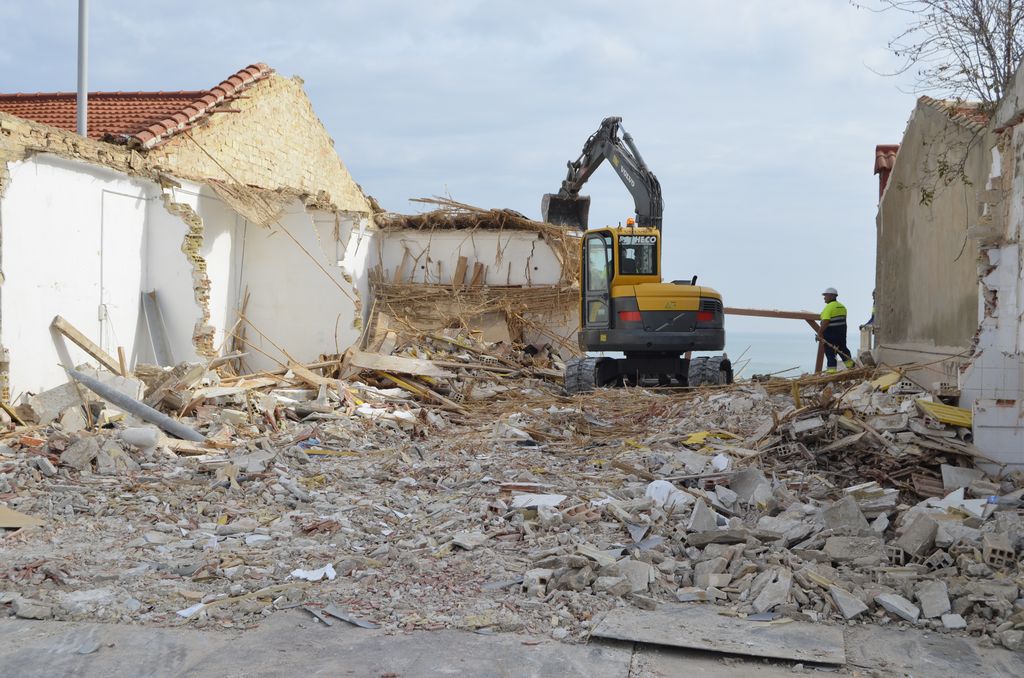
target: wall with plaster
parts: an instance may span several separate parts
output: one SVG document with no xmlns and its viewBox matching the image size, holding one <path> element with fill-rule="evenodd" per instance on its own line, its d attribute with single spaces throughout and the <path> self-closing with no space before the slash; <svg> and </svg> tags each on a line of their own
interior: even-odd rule
<svg viewBox="0 0 1024 678">
<path fill-rule="evenodd" d="M 51 155 L 38 155 L 8 164 L 9 182 L 0 202 L 0 269 L 5 277 L 0 292 L 0 343 L 9 350 L 11 397 L 25 391 L 38 391 L 65 381 L 48 329 L 54 316 L 61 315 L 109 353 L 116 356 L 116 347 L 123 346 L 130 357 L 135 356 L 140 322 L 139 291 L 143 285 L 147 214 L 158 193 L 156 185 L 98 166 Z M 77 363 L 89 360 L 87 355 L 69 343 L 72 359 Z"/>
<path fill-rule="evenodd" d="M 484 264 L 487 268 L 483 283 L 490 285 L 549 285 L 558 283 L 561 275 L 561 264 L 553 251 L 537 233 L 530 231 L 514 231 L 455 230 L 451 231 L 389 231 L 382 233 L 379 262 L 389 278 L 393 279 L 394 271 L 402 265 L 401 278 L 402 282 L 420 282 L 450 285 L 460 256 L 468 257 L 466 283 L 471 278 L 475 261 Z"/>
<path fill-rule="evenodd" d="M 464 281 L 467 286 L 473 277 L 475 263 L 482 263 L 486 268 L 481 284 L 492 286 L 554 286 L 561 282 L 562 264 L 555 251 L 540 234 L 532 231 L 514 230 L 499 231 L 478 229 L 434 231 L 408 230 L 384 231 L 379 234 L 380 246 L 375 265 L 380 267 L 387 280 L 393 281 L 398 270 L 400 282 L 451 285 L 460 256 L 468 258 Z M 525 313 L 524 317 L 534 325 L 525 329 L 523 338 L 528 343 L 575 347 L 578 327 L 578 311 L 574 298 L 564 310 Z"/>
<path fill-rule="evenodd" d="M 340 352 L 358 341 L 363 325 L 363 311 L 359 295 L 366 293 L 366 270 L 370 253 L 374 250 L 371 231 L 366 231 L 364 218 L 306 209 L 300 201 L 288 205 L 276 222 L 267 227 L 247 223 L 244 234 L 238 298 L 247 290 L 250 295 L 247 316 L 252 323 L 246 328 L 246 341 L 254 347 L 246 359 L 247 366 L 253 369 L 277 369 L 291 357 L 300 362 L 314 362 L 320 354 Z"/>
<path fill-rule="evenodd" d="M 876 303 L 877 359 L 891 365 L 933 361 L 924 373 L 916 375 L 927 387 L 938 381 L 955 383 L 959 364 L 966 359 L 977 325 L 977 243 L 967 235 L 976 207 L 977 182 L 988 172 L 988 135 L 978 126 L 969 126 L 953 120 L 947 112 L 921 100 L 910 119 L 893 170 L 879 205 L 877 220 Z M 964 357 L 941 361 L 960 353 Z"/>
</svg>

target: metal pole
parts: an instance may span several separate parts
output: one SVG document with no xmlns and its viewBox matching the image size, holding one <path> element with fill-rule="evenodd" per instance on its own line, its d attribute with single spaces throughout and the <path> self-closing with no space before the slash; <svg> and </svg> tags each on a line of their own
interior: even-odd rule
<svg viewBox="0 0 1024 678">
<path fill-rule="evenodd" d="M 88 116 L 87 72 L 88 48 L 88 0 L 79 0 L 78 26 L 77 101 L 77 133 L 82 136 L 88 136 L 87 120 Z"/>
</svg>

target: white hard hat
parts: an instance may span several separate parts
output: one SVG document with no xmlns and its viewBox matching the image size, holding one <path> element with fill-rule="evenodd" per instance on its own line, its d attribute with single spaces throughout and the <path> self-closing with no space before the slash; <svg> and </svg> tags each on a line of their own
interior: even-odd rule
<svg viewBox="0 0 1024 678">
<path fill-rule="evenodd" d="M 834 295 L 838 296 L 838 293 L 836 289 L 832 287 L 829 287 L 824 290 L 822 294 L 827 294 Z"/>
</svg>

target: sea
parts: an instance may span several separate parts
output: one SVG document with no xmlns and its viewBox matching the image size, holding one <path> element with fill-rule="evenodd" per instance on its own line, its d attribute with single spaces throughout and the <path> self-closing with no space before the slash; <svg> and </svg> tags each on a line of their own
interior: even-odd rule
<svg viewBox="0 0 1024 678">
<path fill-rule="evenodd" d="M 817 350 L 817 346 L 813 332 L 808 327 L 805 331 L 797 333 L 757 332 L 727 330 L 726 335 L 727 344 L 725 351 L 733 363 L 735 378 L 748 379 L 757 374 L 777 374 L 783 377 L 797 377 L 804 373 L 813 372 Z M 695 353 L 694 355 L 711 355 L 714 353 Z M 857 347 L 851 346 L 855 354 Z"/>
</svg>

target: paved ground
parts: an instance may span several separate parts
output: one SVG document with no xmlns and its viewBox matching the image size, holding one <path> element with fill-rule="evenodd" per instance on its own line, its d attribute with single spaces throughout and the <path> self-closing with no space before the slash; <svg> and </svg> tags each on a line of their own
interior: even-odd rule
<svg viewBox="0 0 1024 678">
<path fill-rule="evenodd" d="M 249 677 L 272 676 L 390 676 L 422 678 L 457 675 L 526 678 L 544 676 L 602 678 L 664 677 L 711 678 L 753 674 L 770 678 L 799 675 L 816 675 L 1015 676 L 1024 675 L 1024 657 L 998 648 L 979 649 L 973 640 L 911 631 L 900 632 L 862 626 L 846 634 L 851 665 L 844 670 L 811 667 L 797 668 L 786 662 L 758 662 L 711 654 L 602 641 L 583 646 L 512 634 L 482 635 L 455 631 L 421 632 L 393 635 L 337 622 L 329 629 L 299 610 L 274 614 L 258 628 L 240 633 L 121 625 L 29 621 L 13 619 L 0 620 L 0 675 L 25 678 L 63 676 L 90 678 L 189 676 Z"/>
</svg>

